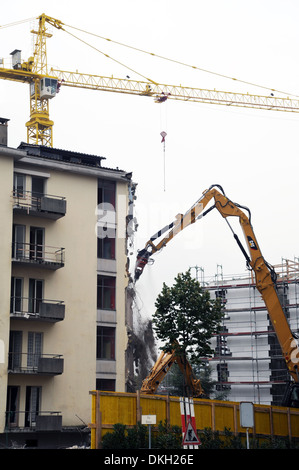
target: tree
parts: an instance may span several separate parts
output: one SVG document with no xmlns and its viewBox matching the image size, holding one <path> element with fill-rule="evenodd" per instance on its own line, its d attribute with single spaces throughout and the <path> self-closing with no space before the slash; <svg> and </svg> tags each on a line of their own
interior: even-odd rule
<svg viewBox="0 0 299 470">
<path fill-rule="evenodd" d="M 215 389 L 217 381 L 212 379 L 212 370 L 210 364 L 204 361 L 200 364 L 191 364 L 195 377 L 200 380 L 202 388 L 204 392 L 204 398 L 220 400 L 226 400 L 228 395 L 229 391 L 226 390 L 222 391 L 218 391 Z M 177 364 L 173 364 L 167 375 L 164 380 L 163 386 L 163 390 L 166 390 L 168 395 L 179 396 L 183 396 L 186 391 L 186 386 L 184 378 L 182 372 Z"/>
<path fill-rule="evenodd" d="M 213 335 L 219 331 L 220 324 L 222 317 L 221 305 L 218 299 L 212 300 L 208 291 L 203 289 L 200 285 L 198 281 L 191 276 L 190 269 L 187 272 L 178 274 L 172 287 L 168 287 L 164 282 L 161 293 L 158 296 L 155 303 L 156 311 L 153 316 L 153 327 L 157 337 L 163 342 L 162 351 L 171 352 L 174 348 L 176 353 L 188 358 L 191 363 L 195 364 L 200 362 L 200 358 L 206 357 L 210 357 L 213 353 L 210 342 Z"/>
</svg>

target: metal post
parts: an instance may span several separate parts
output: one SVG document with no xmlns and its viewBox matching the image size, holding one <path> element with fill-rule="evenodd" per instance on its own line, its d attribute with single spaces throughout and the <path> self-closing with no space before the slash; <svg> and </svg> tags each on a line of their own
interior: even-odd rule
<svg viewBox="0 0 299 470">
<path fill-rule="evenodd" d="M 247 449 L 249 449 L 250 448 L 249 443 L 249 428 L 246 428 L 246 435 L 247 445 Z"/>
</svg>

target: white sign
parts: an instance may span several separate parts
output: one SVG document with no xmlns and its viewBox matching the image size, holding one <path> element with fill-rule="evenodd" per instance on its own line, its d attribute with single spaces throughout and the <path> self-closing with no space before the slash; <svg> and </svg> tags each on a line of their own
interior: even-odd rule
<svg viewBox="0 0 299 470">
<path fill-rule="evenodd" d="M 248 428 L 253 428 L 254 426 L 254 410 L 253 403 L 249 402 L 240 402 L 240 421 L 241 427 Z"/>
<path fill-rule="evenodd" d="M 142 424 L 150 425 L 151 424 L 156 424 L 156 415 L 142 415 Z"/>
</svg>

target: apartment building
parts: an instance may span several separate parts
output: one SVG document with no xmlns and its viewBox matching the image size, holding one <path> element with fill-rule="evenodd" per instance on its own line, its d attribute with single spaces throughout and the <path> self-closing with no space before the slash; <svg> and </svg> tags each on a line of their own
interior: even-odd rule
<svg viewBox="0 0 299 470">
<path fill-rule="evenodd" d="M 259 404 L 280 405 L 288 382 L 290 379 L 283 355 L 264 302 L 256 287 L 253 273 L 232 276 L 223 274 L 221 266 L 213 278 L 205 278 L 203 283 L 209 291 L 212 298 L 220 298 L 223 305 L 224 317 L 220 333 L 213 340 L 214 356 L 210 362 L 213 372 L 212 376 L 218 393 L 222 394 L 232 401 L 248 401 Z M 297 260 L 288 260 L 284 259 L 281 264 L 274 266 L 277 276 L 277 290 L 284 313 L 294 334 L 298 336 L 299 328 L 299 264 Z"/>
<path fill-rule="evenodd" d="M 89 435 L 87 425 L 90 421 L 91 407 L 89 391 L 96 389 L 125 391 L 130 367 L 127 350 L 127 329 L 132 323 L 126 304 L 126 290 L 129 280 L 127 268 L 127 229 L 135 186 L 132 182 L 131 175 L 122 170 L 105 168 L 102 157 L 22 143 L 17 149 L 8 147 L 3 136 L 7 130 L 7 121 L 2 119 L 0 133 L 0 212 L 1 216 L 0 233 L 1 238 L 0 255 L 1 264 L 0 279 L 0 445 L 5 446 L 14 444 L 30 447 L 62 447 L 85 442 Z"/>
</svg>

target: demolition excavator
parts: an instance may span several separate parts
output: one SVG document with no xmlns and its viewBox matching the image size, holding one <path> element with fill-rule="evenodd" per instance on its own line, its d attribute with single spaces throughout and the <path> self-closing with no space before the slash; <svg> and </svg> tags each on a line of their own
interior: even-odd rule
<svg viewBox="0 0 299 470">
<path fill-rule="evenodd" d="M 163 228 L 150 238 L 143 249 L 138 252 L 135 268 L 135 282 L 139 279 L 146 265 L 153 261 L 152 256 L 163 248 L 179 233 L 184 229 L 206 215 L 212 210 L 216 208 L 227 223 L 232 232 L 233 236 L 246 259 L 247 268 L 254 272 L 256 286 L 264 301 L 272 324 L 281 348 L 282 352 L 290 377 L 290 381 L 288 385 L 281 405 L 299 408 L 299 373 L 298 369 L 299 357 L 299 349 L 297 339 L 291 330 L 285 315 L 279 299 L 276 286 L 277 282 L 277 276 L 274 269 L 264 258 L 260 249 L 251 224 L 251 214 L 248 208 L 233 202 L 228 198 L 220 185 L 212 185 L 209 189 L 205 190 L 199 200 L 184 214 L 178 214 L 173 222 Z M 161 356 L 144 382 L 142 390 L 146 393 L 154 393 L 156 387 L 148 387 L 149 380 L 155 382 L 154 377 L 163 376 L 164 372 L 168 370 L 167 359 Z M 247 251 L 227 219 L 234 216 L 239 220 L 247 245 Z M 211 200 L 213 205 L 207 208 Z M 198 391 L 200 389 L 197 382 Z"/>
</svg>

